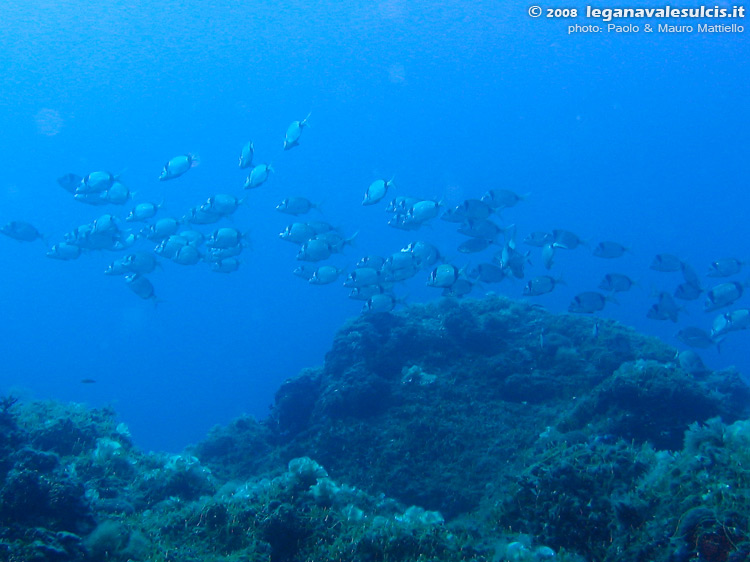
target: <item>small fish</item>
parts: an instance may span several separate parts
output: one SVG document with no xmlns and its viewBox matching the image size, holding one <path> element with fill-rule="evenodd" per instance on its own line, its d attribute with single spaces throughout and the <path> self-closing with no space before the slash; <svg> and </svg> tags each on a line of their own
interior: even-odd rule
<svg viewBox="0 0 750 562">
<path fill-rule="evenodd" d="M 220 260 L 211 264 L 211 270 L 215 272 L 224 273 L 231 273 L 236 271 L 239 269 L 240 263 L 238 259 L 233 257 Z"/>
<path fill-rule="evenodd" d="M 404 267 L 398 269 L 394 269 L 385 271 L 385 280 L 388 282 L 395 282 L 404 281 L 412 278 L 418 273 L 420 268 L 415 265 Z"/>
<path fill-rule="evenodd" d="M 478 199 L 468 199 L 451 209 L 447 209 L 440 218 L 448 222 L 464 222 L 470 220 L 481 220 L 488 219 L 494 210 L 488 203 Z"/>
<path fill-rule="evenodd" d="M 317 268 L 309 265 L 304 264 L 297 267 L 293 270 L 293 274 L 306 280 L 311 279 Z"/>
<path fill-rule="evenodd" d="M 93 221 L 92 225 L 93 229 L 92 230 L 93 234 L 104 234 L 113 235 L 118 233 L 119 229 L 118 225 L 119 219 L 111 214 L 104 214 Z"/>
<path fill-rule="evenodd" d="M 310 284 L 319 285 L 334 283 L 340 275 L 344 273 L 344 270 L 331 265 L 325 265 L 317 268 L 311 277 L 308 281 Z"/>
<path fill-rule="evenodd" d="M 440 264 L 431 272 L 427 282 L 427 285 L 431 287 L 442 288 L 447 288 L 452 286 L 459 278 L 463 271 L 451 264 Z"/>
<path fill-rule="evenodd" d="M 399 302 L 392 294 L 386 293 L 372 295 L 366 302 L 362 309 L 363 313 L 384 313 L 391 312 L 396 307 Z"/>
<path fill-rule="evenodd" d="M 512 207 L 526 198 L 528 194 L 521 196 L 512 191 L 505 189 L 495 189 L 487 191 L 480 199 L 486 203 L 495 210 Z"/>
<path fill-rule="evenodd" d="M 691 350 L 687 350 L 677 353 L 675 358 L 677 361 L 680 367 L 685 373 L 695 376 L 700 376 L 709 373 L 710 371 L 705 365 L 698 354 Z"/>
<path fill-rule="evenodd" d="M 681 262 L 681 271 L 683 275 L 685 282 L 691 285 L 702 292 L 701 283 L 700 279 L 694 269 L 686 262 Z"/>
<path fill-rule="evenodd" d="M 671 254 L 659 254 L 654 257 L 649 269 L 662 272 L 676 272 L 682 270 L 682 261 L 678 257 Z"/>
<path fill-rule="evenodd" d="M 385 272 L 395 271 L 401 269 L 418 267 L 418 258 L 413 253 L 400 251 L 393 254 L 386 259 L 381 269 Z"/>
<path fill-rule="evenodd" d="M 75 194 L 77 189 L 80 185 L 83 179 L 82 177 L 72 173 L 68 173 L 58 178 L 57 179 L 58 184 L 64 189 L 70 193 Z"/>
<path fill-rule="evenodd" d="M 47 257 L 67 261 L 77 259 L 81 254 L 81 247 L 65 242 L 61 242 L 52 246 L 50 250 L 46 254 Z"/>
<path fill-rule="evenodd" d="M 375 255 L 371 255 L 363 257 L 359 260 L 355 266 L 357 268 L 370 268 L 376 270 L 380 270 L 385 262 L 385 258 Z"/>
<path fill-rule="evenodd" d="M 301 222 L 295 222 L 285 228 L 278 236 L 283 240 L 288 241 L 293 243 L 302 244 L 308 240 L 312 239 L 316 234 L 316 230 L 307 223 Z"/>
<path fill-rule="evenodd" d="M 295 215 L 305 214 L 309 212 L 310 210 L 315 209 L 319 210 L 319 204 L 316 204 L 303 197 L 290 197 L 283 200 L 276 206 L 276 210 L 288 214 Z"/>
<path fill-rule="evenodd" d="M 140 203 L 133 208 L 126 217 L 125 220 L 129 222 L 142 222 L 154 217 L 161 206 L 161 204 L 147 202 L 145 203 Z"/>
<path fill-rule="evenodd" d="M 176 156 L 169 160 L 164 166 L 159 178 L 160 181 L 167 181 L 181 176 L 191 169 L 199 164 L 199 159 L 196 155 L 188 153 L 183 155 Z"/>
<path fill-rule="evenodd" d="M 393 178 L 388 181 L 381 179 L 373 181 L 367 189 L 363 197 L 362 205 L 366 206 L 375 204 L 384 198 L 389 187 L 393 186 Z"/>
<path fill-rule="evenodd" d="M 175 263 L 182 265 L 194 265 L 201 261 L 202 257 L 198 250 L 195 247 L 188 244 L 179 248 L 171 259 Z"/>
<path fill-rule="evenodd" d="M 574 313 L 585 313 L 589 314 L 603 310 L 607 301 L 617 302 L 612 297 L 608 297 L 597 292 L 590 291 L 577 294 L 568 306 L 568 311 Z"/>
<path fill-rule="evenodd" d="M 626 253 L 630 249 L 616 242 L 609 241 L 605 241 L 600 243 L 593 249 L 593 255 L 597 257 L 611 259 L 620 257 Z"/>
<path fill-rule="evenodd" d="M 155 304 L 156 304 L 158 300 L 155 294 L 154 288 L 151 282 L 142 274 L 134 273 L 125 277 L 125 280 L 129 288 L 140 298 L 146 300 L 154 300 Z"/>
<path fill-rule="evenodd" d="M 200 246 L 205 242 L 206 238 L 204 234 L 196 230 L 184 230 L 179 232 L 179 235 L 187 240 L 189 245 L 196 246 Z"/>
<path fill-rule="evenodd" d="M 562 278 L 558 278 L 556 279 L 550 276 L 540 276 L 530 280 L 524 288 L 523 293 L 524 296 L 538 296 L 549 293 L 560 283 L 564 284 Z"/>
<path fill-rule="evenodd" d="M 709 268 L 709 272 L 706 274 L 710 277 L 728 277 L 739 273 L 746 262 L 733 258 L 724 258 L 712 262 Z"/>
<path fill-rule="evenodd" d="M 254 154 L 254 146 L 252 141 L 249 141 L 243 145 L 240 156 L 239 161 L 239 166 L 241 169 L 245 169 L 251 166 Z"/>
<path fill-rule="evenodd" d="M 105 199 L 110 204 L 117 205 L 121 205 L 127 202 L 131 197 L 130 189 L 119 181 L 115 181 L 105 193 Z"/>
<path fill-rule="evenodd" d="M 28 223 L 20 221 L 11 221 L 0 228 L 0 232 L 18 241 L 29 242 L 44 238 L 43 237 L 40 232 L 32 225 Z"/>
<path fill-rule="evenodd" d="M 260 164 L 253 167 L 250 173 L 247 177 L 244 186 L 245 189 L 250 189 L 258 187 L 268 180 L 270 173 L 274 172 L 274 170 L 270 164 Z"/>
<path fill-rule="evenodd" d="M 348 296 L 350 299 L 367 301 L 368 300 L 375 295 L 386 294 L 390 292 L 390 284 L 385 285 L 371 285 L 360 287 L 353 287 Z"/>
<path fill-rule="evenodd" d="M 468 279 L 461 277 L 452 285 L 443 289 L 442 296 L 449 297 L 460 298 L 470 293 L 473 289 L 475 284 Z"/>
<path fill-rule="evenodd" d="M 542 261 L 545 269 L 550 270 L 554 263 L 555 245 L 551 244 L 545 244 L 542 249 Z"/>
<path fill-rule="evenodd" d="M 707 292 L 707 298 L 704 304 L 704 312 L 710 312 L 730 305 L 737 301 L 743 295 L 744 289 L 747 285 L 736 281 L 719 284 L 713 287 Z"/>
<path fill-rule="evenodd" d="M 298 260 L 315 262 L 327 259 L 331 256 L 332 252 L 331 246 L 325 240 L 311 239 L 306 242 L 301 246 L 297 256 Z"/>
<path fill-rule="evenodd" d="M 524 244 L 536 247 L 544 247 L 545 245 L 552 244 L 554 240 L 553 234 L 549 233 L 540 231 L 534 231 L 523 240 Z"/>
<path fill-rule="evenodd" d="M 677 332 L 676 337 L 682 342 L 690 347 L 707 348 L 714 346 L 716 343 L 712 336 L 705 331 L 697 327 L 686 327 Z"/>
<path fill-rule="evenodd" d="M 225 249 L 243 244 L 247 236 L 234 228 L 226 227 L 217 229 L 207 240 L 205 244 L 209 247 L 219 249 Z"/>
<path fill-rule="evenodd" d="M 712 325 L 711 336 L 715 340 L 728 334 L 729 332 L 743 330 L 750 328 L 750 309 L 738 309 L 715 317 Z"/>
<path fill-rule="evenodd" d="M 172 260 L 182 247 L 189 245 L 189 241 L 185 238 L 181 236 L 172 234 L 166 237 L 154 248 L 154 252 L 158 255 Z"/>
<path fill-rule="evenodd" d="M 622 292 L 630 290 L 637 283 L 626 275 L 617 273 L 611 273 L 605 275 L 603 279 L 598 286 L 599 289 L 614 292 Z"/>
<path fill-rule="evenodd" d="M 427 242 L 421 241 L 415 241 L 408 244 L 403 249 L 402 247 L 401 252 L 408 252 L 414 255 L 416 259 L 417 265 L 421 268 L 429 267 L 444 259 L 437 247 Z"/>
<path fill-rule="evenodd" d="M 580 245 L 586 245 L 586 242 L 579 237 L 573 232 L 561 229 L 554 229 L 552 232 L 553 240 L 552 247 L 571 250 L 575 249 Z"/>
<path fill-rule="evenodd" d="M 674 297 L 683 300 L 694 300 L 698 299 L 703 292 L 703 289 L 692 284 L 687 282 L 685 282 L 677 286 L 674 292 Z"/>
<path fill-rule="evenodd" d="M 457 232 L 466 236 L 491 240 L 495 240 L 506 231 L 500 227 L 489 219 L 484 220 L 476 221 L 468 221 L 458 228 Z"/>
<path fill-rule="evenodd" d="M 468 272 L 468 276 L 477 280 L 482 283 L 497 283 L 503 281 L 506 277 L 506 275 L 502 268 L 496 265 L 488 263 L 481 263 Z"/>
<path fill-rule="evenodd" d="M 685 310 L 679 306 L 670 294 L 666 292 L 660 292 L 658 295 L 658 301 L 651 307 L 647 313 L 647 318 L 657 320 L 665 320 L 669 319 L 673 322 L 678 322 L 680 311 Z"/>
<path fill-rule="evenodd" d="M 343 283 L 345 287 L 359 288 L 367 286 L 380 285 L 384 280 L 384 276 L 383 272 L 372 267 L 360 267 L 351 272 Z"/>
<path fill-rule="evenodd" d="M 418 230 L 422 226 L 421 222 L 410 220 L 408 219 L 407 215 L 395 215 L 387 222 L 388 226 L 402 230 L 409 231 L 413 231 Z"/>
<path fill-rule="evenodd" d="M 227 216 L 231 215 L 244 203 L 245 199 L 240 199 L 230 194 L 215 194 L 217 195 L 210 196 L 204 204 L 199 207 L 201 211 L 220 215 L 221 216 Z"/>
<path fill-rule="evenodd" d="M 421 199 L 412 197 L 400 196 L 393 199 L 388 205 L 384 211 L 389 212 L 399 215 L 405 215 L 412 206 L 421 201 Z"/>
<path fill-rule="evenodd" d="M 84 378 L 80 380 L 81 385 L 82 384 L 92 384 L 96 383 L 96 380 L 89 378 Z"/>
<path fill-rule="evenodd" d="M 493 242 L 490 240 L 479 238 L 471 238 L 461 243 L 457 248 L 459 252 L 464 253 L 477 253 L 486 250 Z"/>
<path fill-rule="evenodd" d="M 413 222 L 421 224 L 438 216 L 439 210 L 442 205 L 442 202 L 427 200 L 422 200 L 412 206 L 406 213 L 407 220 Z"/>
<path fill-rule="evenodd" d="M 117 178 L 118 177 L 106 171 L 97 171 L 90 173 L 82 179 L 76 190 L 76 194 L 97 193 L 101 193 L 105 192 L 110 188 Z"/>
<path fill-rule="evenodd" d="M 232 247 L 221 249 L 223 248 L 208 248 L 203 257 L 203 260 L 210 263 L 216 263 L 220 261 L 240 255 L 243 249 L 243 244 L 239 244 Z"/>
<path fill-rule="evenodd" d="M 149 240 L 156 241 L 160 241 L 166 239 L 167 237 L 176 233 L 179 227 L 180 221 L 170 217 L 164 217 L 166 218 L 159 219 L 153 224 L 141 231 L 141 234 L 145 235 Z"/>
<path fill-rule="evenodd" d="M 284 150 L 288 150 L 298 145 L 299 139 L 305 127 L 309 126 L 307 122 L 311 114 L 308 114 L 306 118 L 300 121 L 293 121 L 287 129 L 284 142 Z"/>
<path fill-rule="evenodd" d="M 109 204 L 107 197 L 107 191 L 99 193 L 100 192 L 84 193 L 76 193 L 73 198 L 77 201 L 83 203 L 94 206 L 101 206 Z"/>
<path fill-rule="evenodd" d="M 160 264 L 157 259 L 153 254 L 146 252 L 137 252 L 124 256 L 121 261 L 124 268 L 131 273 L 147 274 L 153 272 L 155 268 Z"/>
<path fill-rule="evenodd" d="M 192 224 L 197 225 L 213 224 L 218 222 L 222 219 L 223 215 L 204 209 L 202 204 L 200 207 L 194 207 L 190 209 L 186 215 L 182 217 L 182 221 Z"/>
<path fill-rule="evenodd" d="M 522 279 L 524 276 L 525 264 L 530 263 L 529 259 L 530 251 L 523 254 L 513 248 L 511 244 L 506 243 L 502 251 L 494 255 L 494 259 L 500 266 L 504 270 L 510 271 L 513 276 L 518 279 Z"/>
</svg>

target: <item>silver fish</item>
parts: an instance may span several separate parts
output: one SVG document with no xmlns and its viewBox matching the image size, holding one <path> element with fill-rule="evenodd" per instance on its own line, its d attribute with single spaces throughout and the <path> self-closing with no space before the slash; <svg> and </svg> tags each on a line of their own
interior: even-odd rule
<svg viewBox="0 0 750 562">
<path fill-rule="evenodd" d="M 344 286 L 348 287 L 359 288 L 367 286 L 378 285 L 384 281 L 384 275 L 381 270 L 370 267 L 360 267 L 351 272 L 344 282 Z"/>
<path fill-rule="evenodd" d="M 272 166 L 268 164 L 260 164 L 253 167 L 250 173 L 247 177 L 244 186 L 245 189 L 250 189 L 258 187 L 268 180 L 270 173 L 275 172 Z"/>
<path fill-rule="evenodd" d="M 223 216 L 228 216 L 233 214 L 245 200 L 244 199 L 240 199 L 230 194 L 217 194 L 208 198 L 206 202 L 200 206 L 200 210 L 206 212 L 217 214 Z"/>
<path fill-rule="evenodd" d="M 284 199 L 276 206 L 276 210 L 288 214 L 295 215 L 305 214 L 309 212 L 310 210 L 315 209 L 319 210 L 319 204 L 316 204 L 303 197 L 290 197 Z"/>
<path fill-rule="evenodd" d="M 384 313 L 391 312 L 397 305 L 399 301 L 391 294 L 387 293 L 380 294 L 376 294 L 370 297 L 365 304 L 362 309 L 364 313 Z"/>
<path fill-rule="evenodd" d="M 50 250 L 46 254 L 47 257 L 67 261 L 77 259 L 81 254 L 81 248 L 78 246 L 64 242 L 62 242 L 52 246 Z"/>
<path fill-rule="evenodd" d="M 589 314 L 603 310 L 607 301 L 611 301 L 616 302 L 612 297 L 608 297 L 597 292 L 589 291 L 576 295 L 568 307 L 568 311 L 574 313 L 585 313 Z"/>
<path fill-rule="evenodd" d="M 243 244 L 247 236 L 234 228 L 226 227 L 217 229 L 207 240 L 206 244 L 208 247 L 220 249 L 225 249 Z"/>
<path fill-rule="evenodd" d="M 703 292 L 703 289 L 692 284 L 687 282 L 685 282 L 677 286 L 674 292 L 674 297 L 683 300 L 694 300 L 698 299 Z"/>
<path fill-rule="evenodd" d="M 571 250 L 575 249 L 580 245 L 586 245 L 585 241 L 583 240 L 573 232 L 561 229 L 555 229 L 552 231 L 553 241 L 552 245 L 556 248 L 559 248 Z"/>
<path fill-rule="evenodd" d="M 442 288 L 447 288 L 452 286 L 459 278 L 463 271 L 451 264 L 440 264 L 432 271 L 426 284 L 431 287 Z"/>
<path fill-rule="evenodd" d="M 329 265 L 325 265 L 317 268 L 309 280 L 310 284 L 320 285 L 334 283 L 340 275 L 344 273 L 344 270 L 334 266 Z"/>
<path fill-rule="evenodd" d="M 616 242 L 609 241 L 605 241 L 600 243 L 593 249 L 593 255 L 597 257 L 611 259 L 620 257 L 630 250 L 626 247 Z"/>
<path fill-rule="evenodd" d="M 695 376 L 699 376 L 704 375 L 710 372 L 701 359 L 695 351 L 686 350 L 685 351 L 679 352 L 676 357 L 678 363 L 681 369 L 686 373 Z"/>
<path fill-rule="evenodd" d="M 140 203 L 133 208 L 126 217 L 125 220 L 129 222 L 140 222 L 145 221 L 155 216 L 162 204 L 159 204 L 148 202 L 146 203 Z"/>
<path fill-rule="evenodd" d="M 671 254 L 659 254 L 654 257 L 649 269 L 662 272 L 676 272 L 682 270 L 682 261 L 678 257 Z"/>
<path fill-rule="evenodd" d="M 707 298 L 704 304 L 704 312 L 710 312 L 730 305 L 737 301 L 743 294 L 746 285 L 736 281 L 719 284 L 713 287 L 707 292 Z"/>
<path fill-rule="evenodd" d="M 239 161 L 239 166 L 241 169 L 245 169 L 251 166 L 254 154 L 254 146 L 252 141 L 249 141 L 243 145 L 240 156 Z"/>
<path fill-rule="evenodd" d="M 540 231 L 536 231 L 525 237 L 523 241 L 524 244 L 536 247 L 544 247 L 545 245 L 552 244 L 554 240 L 553 234 L 549 233 Z"/>
<path fill-rule="evenodd" d="M 0 228 L 0 232 L 18 241 L 31 242 L 43 238 L 40 232 L 32 225 L 28 223 L 20 221 L 11 221 Z"/>
<path fill-rule="evenodd" d="M 598 288 L 602 290 L 614 292 L 622 292 L 630 290 L 637 283 L 626 275 L 617 273 L 611 273 L 605 275 Z"/>
<path fill-rule="evenodd" d="M 676 337 L 682 342 L 691 347 L 708 348 L 717 344 L 710 334 L 700 328 L 691 326 L 684 328 L 677 332 Z"/>
<path fill-rule="evenodd" d="M 362 205 L 366 206 L 375 204 L 384 198 L 389 187 L 393 186 L 393 179 L 387 181 L 382 179 L 379 179 L 372 182 L 365 192 Z"/>
<path fill-rule="evenodd" d="M 746 262 L 733 258 L 724 258 L 712 262 L 707 275 L 711 277 L 726 277 L 734 275 L 740 272 L 743 266 Z"/>
<path fill-rule="evenodd" d="M 202 259 L 201 255 L 197 249 L 193 246 L 188 244 L 179 248 L 175 254 L 171 259 L 173 262 L 182 265 L 195 265 Z"/>
<path fill-rule="evenodd" d="M 237 271 L 239 269 L 240 263 L 238 259 L 233 257 L 220 260 L 211 264 L 211 270 L 214 272 L 225 273 L 229 273 Z"/>
<path fill-rule="evenodd" d="M 287 129 L 284 141 L 284 150 L 288 150 L 298 145 L 298 143 L 304 128 L 308 125 L 307 121 L 311 115 L 309 114 L 302 121 L 293 121 Z"/>
<path fill-rule="evenodd" d="M 523 293 L 524 296 L 538 296 L 549 293 L 560 283 L 563 283 L 562 278 L 554 278 L 546 275 L 544 276 L 540 276 L 530 280 L 524 288 Z"/>
<path fill-rule="evenodd" d="M 297 256 L 298 260 L 315 262 L 327 259 L 331 256 L 332 250 L 330 245 L 325 240 L 311 239 L 306 242 L 301 246 Z"/>
<path fill-rule="evenodd" d="M 504 189 L 494 189 L 488 191 L 482 196 L 481 200 L 488 204 L 494 209 L 500 209 L 513 207 L 519 202 L 525 199 L 528 195 L 519 195 L 510 190 Z"/>
<path fill-rule="evenodd" d="M 673 322 L 677 322 L 679 318 L 679 313 L 684 309 L 679 306 L 670 294 L 666 292 L 660 292 L 658 295 L 658 301 L 651 307 L 647 313 L 647 318 L 658 320 L 665 320 L 669 319 Z"/>
<path fill-rule="evenodd" d="M 145 300 L 151 299 L 157 302 L 157 298 L 152 283 L 147 278 L 140 274 L 135 273 L 126 276 L 125 279 L 128 286 L 136 295 Z"/>
<path fill-rule="evenodd" d="M 199 159 L 196 155 L 188 153 L 183 155 L 176 156 L 169 160 L 164 166 L 159 178 L 160 181 L 167 181 L 181 176 L 191 169 L 199 164 Z"/>
</svg>

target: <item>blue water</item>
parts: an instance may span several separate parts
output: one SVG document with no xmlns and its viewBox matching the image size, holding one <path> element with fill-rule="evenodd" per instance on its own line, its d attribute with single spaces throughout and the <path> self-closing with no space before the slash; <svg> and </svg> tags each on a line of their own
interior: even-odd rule
<svg viewBox="0 0 750 562">
<path fill-rule="evenodd" d="M 750 259 L 747 170 L 750 74 L 746 34 L 567 34 L 568 21 L 529 18 L 526 6 L 512 7 L 496 1 L 270 2 L 241 3 L 212 0 L 193 5 L 168 1 L 78 3 L 31 0 L 5 5 L 0 33 L 0 221 L 30 221 L 55 244 L 65 233 L 108 212 L 124 217 L 134 202 L 165 200 L 159 216 L 179 216 L 217 192 L 247 195 L 248 201 L 227 225 L 249 232 L 253 247 L 244 251 L 240 272 L 218 275 L 204 264 L 188 267 L 167 262 L 150 277 L 162 302 L 156 307 L 131 293 L 122 278 L 103 276 L 104 267 L 123 253 L 92 252 L 68 263 L 46 258 L 44 242 L 22 243 L 1 236 L 1 392 L 114 406 L 143 448 L 176 450 L 203 437 L 209 428 L 244 413 L 264 418 L 278 386 L 302 368 L 321 364 L 337 329 L 362 308 L 340 284 L 313 287 L 294 275 L 296 248 L 277 236 L 294 219 L 273 209 L 284 197 L 300 195 L 323 203 L 324 218 L 357 237 L 355 246 L 327 262 L 349 268 L 364 254 L 388 255 L 417 238 L 433 242 L 459 266 L 491 260 L 491 252 L 469 257 L 459 254 L 455 225 L 436 220 L 414 233 L 388 228 L 384 204 L 361 207 L 364 191 L 373 179 L 395 177 L 395 194 L 441 199 L 452 205 L 496 187 L 530 194 L 521 204 L 502 213 L 503 224 L 517 223 L 520 239 L 533 230 L 570 229 L 592 243 L 615 239 L 633 250 L 620 260 L 600 260 L 585 249 L 558 253 L 553 275 L 563 274 L 567 284 L 534 301 L 563 313 L 574 294 L 596 288 L 605 272 L 626 272 L 642 285 L 599 313 L 675 344 L 678 327 L 696 325 L 708 330 L 715 315 L 701 312 L 703 298 L 689 304 L 678 325 L 646 319 L 654 290 L 673 290 L 682 280 L 680 273 L 658 273 L 647 269 L 655 253 L 673 252 L 703 274 L 711 261 L 725 256 Z M 125 206 L 92 207 L 73 200 L 54 180 L 68 171 L 83 175 L 96 170 L 117 171 L 136 196 Z M 698 350 L 710 368 L 734 366 L 750 374 L 747 332 L 729 335 L 721 352 Z M 277 172 L 261 188 L 243 193 L 244 171 L 237 167 L 240 147 L 252 138 L 258 162 L 271 162 Z M 202 163 L 174 182 L 156 181 L 167 159 L 186 152 L 199 153 Z M 427 271 L 395 290 L 413 303 L 438 298 L 440 291 L 425 287 Z M 282 151 L 287 124 L 313 112 L 298 148 Z M 487 289 L 520 298 L 524 282 L 505 282 Z M 526 279 L 545 273 L 537 249 L 533 249 Z M 733 308 L 750 307 L 747 294 Z"/>
</svg>

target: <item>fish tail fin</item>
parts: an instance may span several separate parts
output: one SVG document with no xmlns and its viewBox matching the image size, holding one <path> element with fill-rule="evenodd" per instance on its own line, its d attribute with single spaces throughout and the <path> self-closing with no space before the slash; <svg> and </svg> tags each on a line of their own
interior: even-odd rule
<svg viewBox="0 0 750 562">
<path fill-rule="evenodd" d="M 191 168 L 194 167 L 198 166 L 200 163 L 200 157 L 196 154 L 190 153 L 189 152 L 188 157 L 190 161 Z"/>
<path fill-rule="evenodd" d="M 359 231 L 355 231 L 355 232 L 351 237 L 344 239 L 343 245 L 344 247 L 348 245 L 351 246 L 355 246 L 355 241 L 358 235 L 359 235 Z"/>
<path fill-rule="evenodd" d="M 325 203 L 325 199 L 321 201 L 316 203 L 311 203 L 311 207 L 321 214 L 321 215 L 325 215 L 324 210 L 323 212 L 323 207 Z"/>
<path fill-rule="evenodd" d="M 308 121 L 310 117 L 312 112 L 310 110 L 307 115 L 300 123 L 300 127 L 311 127 Z"/>
</svg>

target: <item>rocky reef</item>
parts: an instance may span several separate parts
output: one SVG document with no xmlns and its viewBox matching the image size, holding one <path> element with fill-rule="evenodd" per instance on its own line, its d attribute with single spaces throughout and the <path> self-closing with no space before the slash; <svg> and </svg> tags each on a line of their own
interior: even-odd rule
<svg viewBox="0 0 750 562">
<path fill-rule="evenodd" d="M 221 561 L 438 561 L 596 560 L 750 562 L 750 390 L 735 371 L 687 373 L 675 359 L 676 349 L 608 320 L 551 314 L 540 308 L 499 297 L 471 301 L 444 300 L 394 313 L 363 315 L 341 328 L 322 366 L 305 370 L 280 386 L 270 416 L 260 422 L 246 416 L 210 432 L 206 439 L 179 455 L 145 454 L 134 447 L 126 428 L 116 423 L 113 411 L 49 403 L 17 403 L 9 396 L 0 403 L 0 559 L 19 562 L 70 561 L 216 562 Z"/>
</svg>

